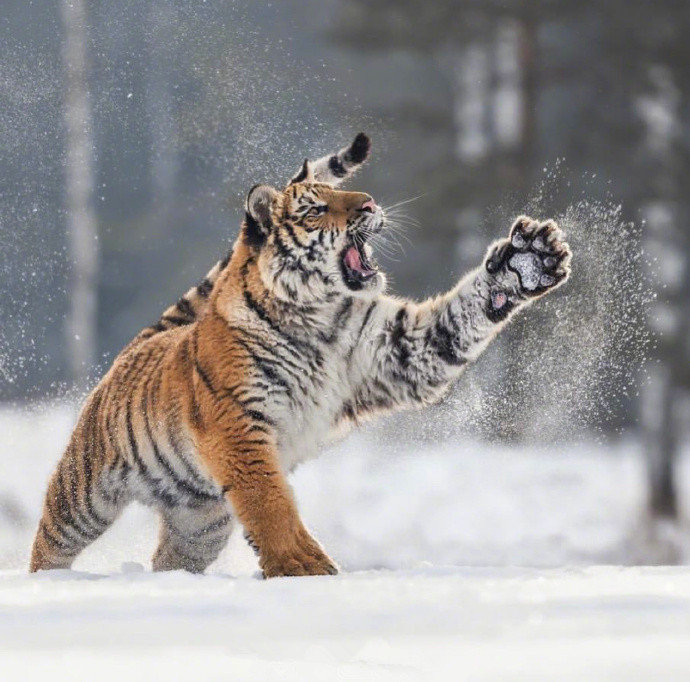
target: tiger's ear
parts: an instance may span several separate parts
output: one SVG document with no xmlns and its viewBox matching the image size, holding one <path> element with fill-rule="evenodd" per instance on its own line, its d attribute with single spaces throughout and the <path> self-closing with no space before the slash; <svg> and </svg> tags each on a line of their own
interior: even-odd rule
<svg viewBox="0 0 690 682">
<path fill-rule="evenodd" d="M 272 214 L 279 194 L 275 189 L 267 185 L 257 184 L 249 191 L 246 202 L 245 211 L 244 239 L 252 246 L 261 247 L 270 232 L 273 222 Z"/>
<path fill-rule="evenodd" d="M 309 160 L 305 158 L 302 166 L 299 172 L 290 180 L 289 185 L 301 182 L 314 182 L 314 175 Z"/>
</svg>

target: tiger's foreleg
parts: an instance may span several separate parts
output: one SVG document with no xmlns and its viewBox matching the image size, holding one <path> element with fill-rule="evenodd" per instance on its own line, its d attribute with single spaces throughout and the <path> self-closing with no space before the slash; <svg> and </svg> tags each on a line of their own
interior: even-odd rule
<svg viewBox="0 0 690 682">
<path fill-rule="evenodd" d="M 337 567 L 308 532 L 300 519 L 291 490 L 280 468 L 276 454 L 267 449 L 233 465 L 233 473 L 228 477 L 229 487 L 227 494 L 244 528 L 247 539 L 258 555 L 259 563 L 265 577 L 337 574 Z"/>
<path fill-rule="evenodd" d="M 369 359 L 372 371 L 359 388 L 356 405 L 372 405 L 390 408 L 429 404 L 441 398 L 466 365 L 477 358 L 514 313 L 560 285 L 569 276 L 571 253 L 554 221 L 539 222 L 523 216 L 514 223 L 508 238 L 498 241 L 490 248 L 482 266 L 470 273 L 449 293 L 420 304 L 409 301 L 384 297 L 371 315 L 360 345 L 362 365 Z"/>
<path fill-rule="evenodd" d="M 274 446 L 264 438 L 245 438 L 244 443 L 234 438 L 228 440 L 220 435 L 213 436 L 207 433 L 201 444 L 202 456 L 209 464 L 216 479 L 222 487 L 245 531 L 245 536 L 259 557 L 259 564 L 265 577 L 337 574 L 337 567 L 311 536 L 301 521 L 293 496 L 292 491 L 280 466 L 277 452 Z"/>
</svg>

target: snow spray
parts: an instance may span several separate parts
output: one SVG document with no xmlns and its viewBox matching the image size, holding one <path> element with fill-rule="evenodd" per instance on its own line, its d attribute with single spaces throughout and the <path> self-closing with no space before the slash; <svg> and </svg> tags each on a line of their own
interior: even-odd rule
<svg viewBox="0 0 690 682">
<path fill-rule="evenodd" d="M 642 248 L 642 225 L 624 220 L 622 207 L 610 201 L 579 200 L 560 212 L 546 209 L 562 176 L 559 163 L 549 172 L 534 196 L 521 211 L 498 209 L 492 217 L 492 232 L 499 223 L 507 227 L 514 216 L 522 212 L 540 219 L 552 217 L 560 224 L 573 251 L 571 279 L 558 291 L 540 300 L 517 317 L 476 364 L 468 370 L 452 394 L 445 409 L 451 412 L 455 429 L 488 437 L 503 437 L 543 441 L 575 438 L 593 431 L 614 431 L 622 428 L 621 415 L 634 408 L 645 359 L 655 340 L 645 321 L 654 296 L 653 272 Z"/>
</svg>

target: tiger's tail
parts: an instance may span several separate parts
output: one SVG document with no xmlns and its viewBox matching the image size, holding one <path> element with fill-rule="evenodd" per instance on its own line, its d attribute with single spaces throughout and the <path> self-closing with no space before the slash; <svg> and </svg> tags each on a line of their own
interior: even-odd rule
<svg viewBox="0 0 690 682">
<path fill-rule="evenodd" d="M 172 328 L 191 324 L 200 318 L 207 308 L 210 295 L 220 274 L 227 266 L 232 255 L 232 249 L 224 259 L 217 262 L 202 280 L 195 286 L 189 289 L 177 302 L 166 309 L 156 323 L 146 328 L 138 335 L 137 339 L 145 339 Z"/>
<path fill-rule="evenodd" d="M 298 182 L 320 182 L 335 186 L 339 185 L 354 174 L 368 158 L 371 147 L 371 142 L 367 134 L 359 132 L 351 144 L 341 149 L 335 153 L 324 156 L 314 161 L 306 160 L 298 173 L 291 179 L 290 184 Z"/>
</svg>

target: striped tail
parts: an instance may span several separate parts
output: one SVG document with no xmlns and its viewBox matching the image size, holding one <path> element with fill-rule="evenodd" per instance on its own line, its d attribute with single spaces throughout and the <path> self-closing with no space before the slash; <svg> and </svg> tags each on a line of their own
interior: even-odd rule
<svg viewBox="0 0 690 682">
<path fill-rule="evenodd" d="M 167 308 L 156 323 L 144 329 L 137 338 L 142 339 L 150 338 L 158 333 L 177 327 L 191 324 L 201 317 L 207 307 L 209 298 L 217 280 L 223 270 L 227 267 L 232 255 L 232 248 L 224 259 L 218 262 L 196 286 L 191 288 L 173 305 Z"/>
<path fill-rule="evenodd" d="M 354 174 L 368 158 L 371 147 L 370 138 L 365 134 L 360 132 L 349 146 L 343 148 L 336 153 L 324 156 L 314 161 L 305 160 L 301 170 L 291 179 L 290 184 L 298 182 L 319 182 L 337 186 Z"/>
</svg>

